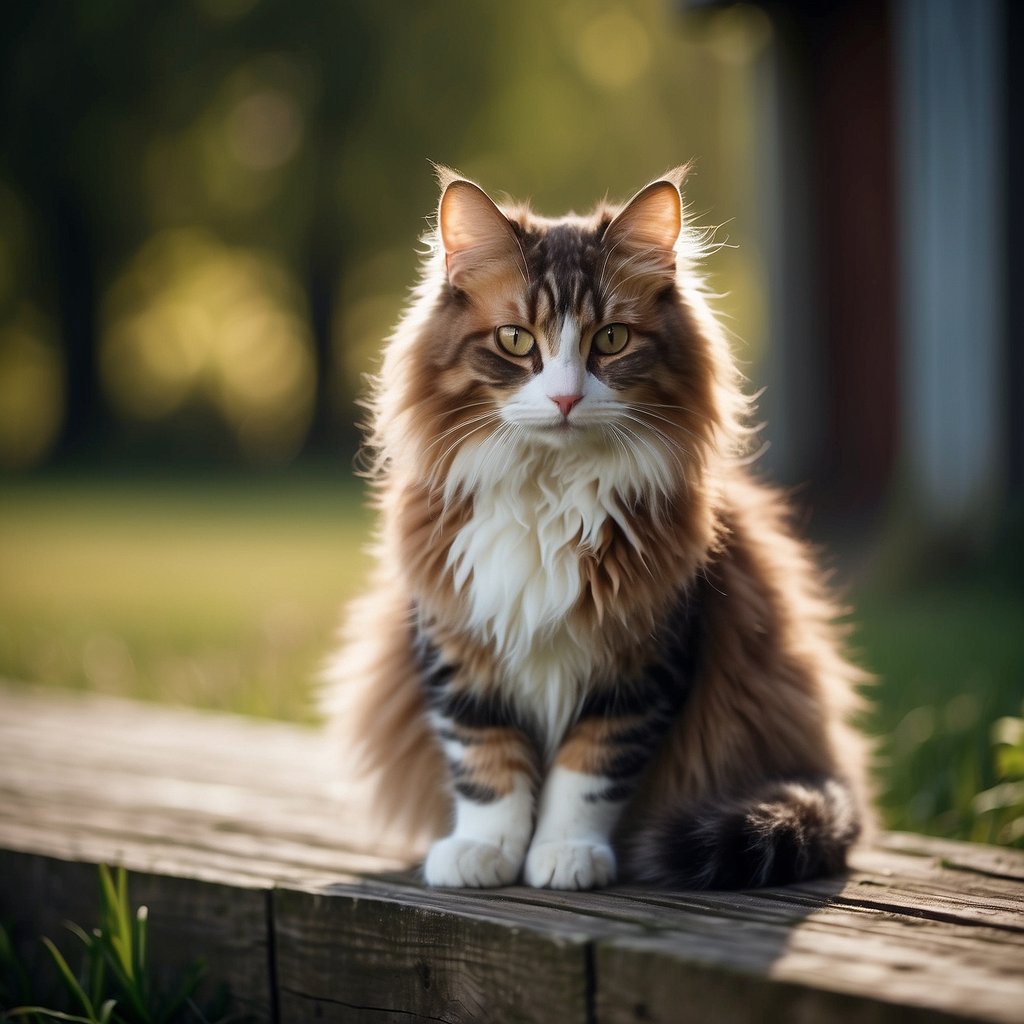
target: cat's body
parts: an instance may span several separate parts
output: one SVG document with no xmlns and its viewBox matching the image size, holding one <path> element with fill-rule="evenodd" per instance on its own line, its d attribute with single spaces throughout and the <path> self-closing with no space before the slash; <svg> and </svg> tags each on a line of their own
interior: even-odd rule
<svg viewBox="0 0 1024 1024">
<path fill-rule="evenodd" d="M 331 669 L 330 705 L 377 779 L 380 811 L 416 832 L 452 832 L 433 844 L 424 867 L 430 884 L 589 887 L 620 877 L 691 886 L 741 886 L 780 882 L 837 870 L 861 828 L 864 810 L 862 746 L 847 724 L 858 674 L 841 656 L 834 612 L 802 547 L 789 535 L 781 502 L 744 465 L 746 404 L 730 354 L 695 278 L 693 241 L 682 227 L 678 172 L 647 187 L 624 208 L 550 222 L 521 207 L 501 213 L 474 184 L 446 174 L 435 247 L 412 306 L 389 345 L 372 407 L 377 496 L 382 519 L 375 586 L 350 612 L 347 643 Z"/>
</svg>

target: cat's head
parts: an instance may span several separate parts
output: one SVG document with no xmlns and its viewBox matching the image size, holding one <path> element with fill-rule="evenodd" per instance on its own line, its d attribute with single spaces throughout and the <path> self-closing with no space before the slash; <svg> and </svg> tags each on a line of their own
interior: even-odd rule
<svg viewBox="0 0 1024 1024">
<path fill-rule="evenodd" d="M 442 190 L 432 251 L 414 303 L 389 345 L 377 391 L 377 443 L 386 459 L 404 455 L 420 472 L 451 485 L 451 472 L 478 477 L 488 465 L 515 466 L 517 457 L 549 452 L 552 459 L 601 458 L 620 465 L 636 491 L 648 483 L 662 492 L 692 482 L 712 451 L 733 444 L 742 405 L 735 370 L 722 335 L 706 307 L 693 266 L 695 239 L 684 225 L 680 168 L 649 184 L 620 208 L 603 204 L 587 217 L 543 218 L 522 204 L 499 208 L 479 186 L 451 172 L 441 171 Z"/>
</svg>

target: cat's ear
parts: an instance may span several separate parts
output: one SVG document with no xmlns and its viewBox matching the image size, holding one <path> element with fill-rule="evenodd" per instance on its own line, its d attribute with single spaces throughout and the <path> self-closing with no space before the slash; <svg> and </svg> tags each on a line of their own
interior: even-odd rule
<svg viewBox="0 0 1024 1024">
<path fill-rule="evenodd" d="M 608 226 L 604 235 L 605 245 L 611 249 L 632 255 L 646 255 L 651 272 L 660 271 L 672 274 L 675 269 L 675 246 L 682 228 L 682 204 L 679 188 L 686 169 L 680 168 L 649 184 L 634 196 Z"/>
<path fill-rule="evenodd" d="M 441 178 L 444 188 L 439 207 L 438 229 L 445 256 L 449 281 L 454 287 L 464 288 L 474 277 L 506 271 L 514 266 L 526 275 L 521 248 L 512 225 L 482 189 L 468 180 L 453 176 L 449 181 Z"/>
</svg>

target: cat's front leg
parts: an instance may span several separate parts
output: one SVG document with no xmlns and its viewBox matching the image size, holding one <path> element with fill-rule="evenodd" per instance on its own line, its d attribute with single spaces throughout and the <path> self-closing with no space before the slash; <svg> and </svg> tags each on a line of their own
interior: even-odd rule
<svg viewBox="0 0 1024 1024">
<path fill-rule="evenodd" d="M 544 782 L 539 802 L 537 827 L 525 862 L 524 879 L 531 886 L 565 889 L 585 889 L 610 884 L 616 877 L 616 862 L 610 839 L 642 770 L 648 762 L 667 721 L 666 706 L 658 700 L 646 702 L 643 690 L 608 698 L 597 696 L 586 703 L 580 718 L 567 735 Z"/>
<path fill-rule="evenodd" d="M 448 761 L 456 816 L 451 834 L 433 844 L 424 865 L 425 880 L 432 886 L 489 887 L 513 884 L 520 874 L 533 826 L 537 774 L 536 757 L 531 744 L 496 701 L 448 689 L 434 694 L 432 720 Z"/>
</svg>

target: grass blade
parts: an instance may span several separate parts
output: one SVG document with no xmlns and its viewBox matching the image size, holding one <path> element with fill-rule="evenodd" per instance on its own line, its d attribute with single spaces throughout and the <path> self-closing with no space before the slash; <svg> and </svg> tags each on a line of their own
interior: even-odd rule
<svg viewBox="0 0 1024 1024">
<path fill-rule="evenodd" d="M 56 946 L 50 939 L 44 937 L 42 941 L 49 951 L 67 987 L 72 995 L 79 1000 L 83 1009 L 91 1018 L 95 1018 L 95 1012 L 90 999 L 81 986 L 65 959 Z"/>
<path fill-rule="evenodd" d="M 116 870 L 118 900 L 116 905 L 119 917 L 120 932 L 125 936 L 127 942 L 131 942 L 132 934 L 130 914 L 130 906 L 127 885 L 127 872 L 123 866 L 119 866 Z M 131 952 L 129 947 L 129 959 Z"/>
<path fill-rule="evenodd" d="M 5 1019 L 32 1015 L 36 1015 L 55 1020 L 77 1024 L 96 1024 L 95 1018 L 79 1016 L 72 1014 L 36 1006 L 23 1006 L 6 1011 Z"/>
<path fill-rule="evenodd" d="M 134 971 L 141 987 L 146 983 L 146 968 L 148 948 L 148 907 L 141 906 L 137 910 L 135 920 Z"/>
<path fill-rule="evenodd" d="M 90 973 L 90 997 L 95 1005 L 103 995 L 106 985 L 106 960 L 101 948 L 95 947 L 90 947 L 91 968 Z"/>
<path fill-rule="evenodd" d="M 199 960 L 188 969 L 182 982 L 175 993 L 165 1001 L 158 1018 L 159 1024 L 163 1024 L 176 1016 L 182 1008 L 191 1003 L 192 997 L 200 985 L 206 972 L 206 964 Z"/>
<path fill-rule="evenodd" d="M 114 977 L 121 988 L 124 999 L 141 1022 L 148 1022 L 153 1018 L 148 1009 L 144 974 L 136 970 L 133 936 L 133 921 L 131 917 L 127 883 L 127 873 L 123 866 L 117 867 L 113 873 L 108 865 L 100 865 L 101 907 L 101 927 L 106 961 Z"/>
<path fill-rule="evenodd" d="M 103 929 L 125 975 L 131 980 L 132 974 L 132 938 L 128 912 L 128 903 L 126 873 L 123 867 L 116 868 L 116 883 L 108 865 L 100 865 Z"/>
<path fill-rule="evenodd" d="M 85 948 L 89 970 L 89 997 L 92 1005 L 97 1004 L 103 993 L 105 977 L 105 959 L 102 952 L 101 943 L 102 933 L 95 932 L 91 935 L 75 922 L 65 921 L 63 926 L 79 939 Z"/>
</svg>

